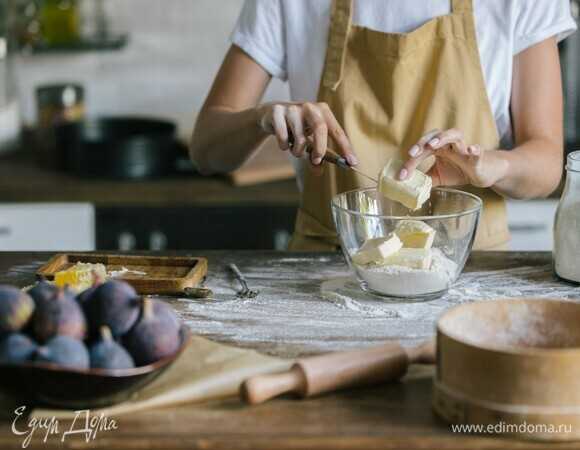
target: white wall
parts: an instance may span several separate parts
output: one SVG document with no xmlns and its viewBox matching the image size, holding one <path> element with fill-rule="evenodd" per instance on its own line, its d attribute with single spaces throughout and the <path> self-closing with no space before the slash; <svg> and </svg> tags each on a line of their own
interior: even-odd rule
<svg viewBox="0 0 580 450">
<path fill-rule="evenodd" d="M 215 74 L 229 45 L 228 38 L 238 16 L 243 0 L 108 0 L 114 29 L 128 31 L 130 35 L 130 45 L 122 51 L 98 53 L 94 52 L 64 55 L 36 55 L 22 56 L 18 72 L 24 120 L 29 123 L 35 120 L 34 88 L 39 84 L 65 80 L 82 82 L 87 91 L 87 107 L 91 115 L 136 113 L 166 116 L 178 121 L 183 134 L 189 134 L 197 112 L 201 106 Z M 266 98 L 287 98 L 287 87 L 278 81 L 274 81 Z"/>
</svg>

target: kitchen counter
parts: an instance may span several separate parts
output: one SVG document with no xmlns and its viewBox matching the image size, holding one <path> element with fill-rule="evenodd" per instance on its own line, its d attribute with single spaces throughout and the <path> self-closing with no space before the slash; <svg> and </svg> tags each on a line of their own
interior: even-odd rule
<svg viewBox="0 0 580 450">
<path fill-rule="evenodd" d="M 295 180 L 291 179 L 236 188 L 226 177 L 203 177 L 199 175 L 185 175 L 156 180 L 134 181 L 111 181 L 98 179 L 90 180 L 38 166 L 29 153 L 22 152 L 0 157 L 0 202 L 87 202 L 99 207 L 141 206 L 146 207 L 245 205 L 255 206 L 266 205 L 285 206 L 295 208 L 299 203 L 299 196 Z M 560 186 L 550 197 L 559 199 L 563 186 L 564 177 Z"/>
<path fill-rule="evenodd" d="M 99 207 L 137 206 L 148 207 L 243 205 L 273 205 L 294 207 L 298 205 L 298 194 L 295 179 L 235 188 L 225 177 L 204 177 L 197 175 L 185 175 L 155 180 L 137 181 L 113 181 L 80 178 L 69 174 L 43 168 L 34 163 L 32 156 L 23 152 L 0 157 L 0 202 L 87 202 Z"/>
<path fill-rule="evenodd" d="M 175 306 L 194 332 L 221 342 L 255 349 L 277 356 L 296 356 L 373 345 L 388 339 L 397 339 L 408 345 L 433 336 L 435 319 L 446 308 L 469 300 L 513 296 L 544 296 L 571 299 L 580 298 L 580 287 L 556 280 L 551 271 L 550 253 L 474 252 L 458 283 L 442 298 L 426 302 L 409 304 L 388 302 L 358 293 L 349 280 L 346 267 L 340 254 L 230 252 L 204 252 L 209 259 L 209 273 L 207 285 L 215 291 L 215 299 L 210 301 L 172 300 Z M 430 411 L 432 367 L 414 367 L 404 381 L 379 387 L 352 390 L 303 401 L 285 398 L 255 407 L 242 406 L 236 399 L 143 412 L 119 417 L 117 430 L 100 432 L 87 448 L 123 448 L 286 449 L 402 449 L 425 448 L 450 449 L 533 449 L 547 446 L 508 438 L 455 434 Z M 0 253 L 0 283 L 30 284 L 37 267 L 50 257 L 45 253 Z M 226 271 L 226 265 L 234 261 L 247 276 L 251 288 L 261 290 L 257 299 L 241 301 L 235 298 L 236 285 Z M 44 434 L 38 430 L 29 448 L 57 449 L 83 446 L 83 436 L 73 436 L 63 445 L 58 435 L 50 436 L 43 442 Z M 12 411 L 1 411 L 7 417 L 0 431 L 0 449 L 21 449 L 23 437 L 14 435 L 10 429 Z M 577 448 L 577 444 L 561 444 L 558 449 Z"/>
</svg>

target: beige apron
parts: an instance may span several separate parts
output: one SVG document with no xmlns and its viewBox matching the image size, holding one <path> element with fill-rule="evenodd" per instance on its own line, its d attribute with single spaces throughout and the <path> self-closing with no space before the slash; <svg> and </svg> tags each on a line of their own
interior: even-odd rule
<svg viewBox="0 0 580 450">
<path fill-rule="evenodd" d="M 363 172 L 375 175 L 393 155 L 406 160 L 408 150 L 426 132 L 433 129 L 457 128 L 463 131 L 467 143 L 476 143 L 487 149 L 498 149 L 499 139 L 488 97 L 479 57 L 472 0 L 452 0 L 452 11 L 450 15 L 435 18 L 408 34 L 390 34 L 352 25 L 353 0 L 333 0 L 327 52 L 318 98 L 319 102 L 327 102 L 352 142 Z M 370 182 L 353 172 L 326 165 L 323 177 L 313 176 L 308 168 L 304 170 L 304 189 L 290 250 L 336 250 L 338 241 L 331 215 L 330 201 L 335 194 L 362 187 L 370 187 Z M 465 188 L 483 198 L 484 208 L 476 236 L 475 249 L 501 248 L 509 239 L 505 202 L 502 197 L 489 189 Z"/>
</svg>

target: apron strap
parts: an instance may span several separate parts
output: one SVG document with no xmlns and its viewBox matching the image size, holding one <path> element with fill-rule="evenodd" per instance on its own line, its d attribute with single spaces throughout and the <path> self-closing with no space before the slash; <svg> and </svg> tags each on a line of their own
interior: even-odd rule
<svg viewBox="0 0 580 450">
<path fill-rule="evenodd" d="M 334 91 L 339 85 L 341 81 L 345 62 L 347 40 L 352 20 L 353 0 L 333 0 L 332 5 L 329 34 L 328 39 L 323 82 L 323 86 Z"/>
<path fill-rule="evenodd" d="M 472 13 L 473 11 L 473 0 L 452 0 L 452 12 L 455 13 Z"/>
</svg>

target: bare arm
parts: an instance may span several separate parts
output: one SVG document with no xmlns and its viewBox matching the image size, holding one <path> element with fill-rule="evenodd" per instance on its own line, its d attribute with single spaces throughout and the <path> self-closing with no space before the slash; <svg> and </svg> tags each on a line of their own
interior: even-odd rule
<svg viewBox="0 0 580 450">
<path fill-rule="evenodd" d="M 547 196 L 557 188 L 562 172 L 563 149 L 562 86 L 558 51 L 555 39 L 548 39 L 518 54 L 514 59 L 513 81 L 511 107 L 516 147 L 510 150 L 481 149 L 478 144 L 465 144 L 461 130 L 452 129 L 428 135 L 409 151 L 410 157 L 399 177 L 404 180 L 424 159 L 432 155 L 436 155 L 436 162 L 430 172 L 435 185 L 461 185 L 470 184 L 480 187 L 490 187 L 500 194 L 521 199 Z"/>
<path fill-rule="evenodd" d="M 557 187 L 561 179 L 563 159 L 563 109 L 562 86 L 559 55 L 555 39 L 549 39 L 515 56 L 514 65 L 511 106 L 516 146 L 514 150 L 503 153 L 508 165 L 507 176 L 495 183 L 494 189 L 503 194 L 518 198 L 544 197 L 552 193 Z"/>
<path fill-rule="evenodd" d="M 237 47 L 232 46 L 227 54 L 198 117 L 194 131 L 190 153 L 191 158 L 202 173 L 223 173 L 236 169 L 255 151 L 268 135 L 259 125 L 259 116 L 256 107 L 270 81 L 271 77 L 263 68 Z"/>
<path fill-rule="evenodd" d="M 258 105 L 271 79 L 270 75 L 248 55 L 236 46 L 232 46 L 226 56 L 197 120 L 190 150 L 190 155 L 200 172 L 207 174 L 229 172 L 241 166 L 256 150 L 269 135 L 275 135 L 281 150 L 290 150 L 295 157 L 302 157 L 308 141 L 312 149 L 310 158 L 315 170 L 320 171 L 320 164 L 326 150 L 329 136 L 333 138 L 337 145 L 336 151 L 346 157 L 350 164 L 355 166 L 357 162 L 348 139 L 327 105 L 322 103 L 276 102 Z M 289 142 L 292 134 L 294 146 Z"/>
</svg>

